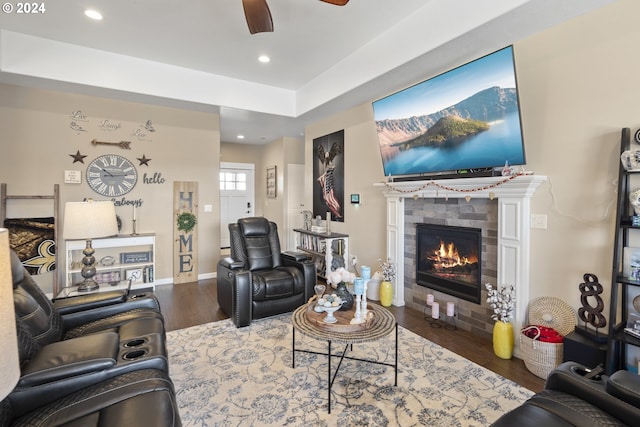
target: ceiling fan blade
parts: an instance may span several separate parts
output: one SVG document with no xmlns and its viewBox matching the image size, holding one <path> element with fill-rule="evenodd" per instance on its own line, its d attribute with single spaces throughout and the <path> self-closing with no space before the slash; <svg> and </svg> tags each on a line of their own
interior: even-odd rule
<svg viewBox="0 0 640 427">
<path fill-rule="evenodd" d="M 242 0 L 245 16 L 250 33 L 254 34 L 262 32 L 273 32 L 273 23 L 271 14 L 268 6 L 265 0 Z"/>
<path fill-rule="evenodd" d="M 321 0 L 321 1 L 335 5 L 339 6 L 343 6 L 347 4 L 350 1 L 348 0 Z"/>
</svg>

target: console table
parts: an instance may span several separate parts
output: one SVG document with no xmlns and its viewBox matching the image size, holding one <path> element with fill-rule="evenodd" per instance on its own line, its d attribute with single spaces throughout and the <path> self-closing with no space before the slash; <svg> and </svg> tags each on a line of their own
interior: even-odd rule
<svg viewBox="0 0 640 427">
<path fill-rule="evenodd" d="M 393 314 L 384 308 L 374 303 L 368 303 L 369 307 L 375 314 L 370 327 L 361 330 L 345 332 L 329 330 L 319 327 L 307 317 L 307 304 L 303 305 L 294 311 L 292 315 L 293 332 L 292 345 L 292 366 L 295 370 L 295 351 L 328 356 L 328 367 L 327 375 L 328 381 L 328 413 L 331 413 L 331 388 L 340 368 L 341 364 L 344 359 L 354 360 L 393 367 L 395 372 L 394 381 L 394 386 L 397 386 L 398 374 L 398 325 Z M 390 334 L 395 328 L 395 359 L 394 364 L 372 360 L 346 356 L 347 350 L 355 344 L 375 341 Z M 327 341 L 327 352 L 323 353 L 301 349 L 296 349 L 295 344 L 296 331 L 314 339 Z M 341 354 L 332 354 L 332 342 L 346 345 Z M 332 378 L 331 357 L 339 357 L 340 361 Z"/>
</svg>

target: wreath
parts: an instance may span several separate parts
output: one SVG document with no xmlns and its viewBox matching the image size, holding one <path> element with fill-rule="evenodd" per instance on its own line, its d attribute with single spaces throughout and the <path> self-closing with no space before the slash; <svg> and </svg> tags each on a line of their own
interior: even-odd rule
<svg viewBox="0 0 640 427">
<path fill-rule="evenodd" d="M 193 230 L 197 222 L 196 216 L 190 212 L 184 212 L 179 214 L 177 218 L 177 224 L 178 230 L 188 233 Z"/>
</svg>

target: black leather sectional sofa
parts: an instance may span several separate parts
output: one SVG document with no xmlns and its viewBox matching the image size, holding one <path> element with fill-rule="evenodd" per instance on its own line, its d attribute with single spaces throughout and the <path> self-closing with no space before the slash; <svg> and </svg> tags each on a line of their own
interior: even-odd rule
<svg viewBox="0 0 640 427">
<path fill-rule="evenodd" d="M 609 376 L 601 375 L 575 362 L 565 362 L 553 371 L 546 380 L 545 389 L 541 392 L 536 394 L 519 407 L 504 415 L 491 425 L 495 427 L 559 427 L 578 426 L 582 427 L 609 426 L 640 426 L 640 376 L 628 371 L 618 371 Z"/>
<path fill-rule="evenodd" d="M 16 256 L 12 254 L 12 269 L 21 372 L 20 380 L 14 389 L 0 404 L 0 426 L 180 426 L 181 422 L 169 371 L 164 323 L 158 301 L 152 293 L 130 295 L 125 291 L 98 293 L 50 301 L 25 270 Z"/>
</svg>

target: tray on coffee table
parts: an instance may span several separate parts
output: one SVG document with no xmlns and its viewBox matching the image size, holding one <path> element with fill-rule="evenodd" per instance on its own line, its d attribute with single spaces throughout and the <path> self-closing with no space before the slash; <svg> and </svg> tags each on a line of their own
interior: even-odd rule
<svg viewBox="0 0 640 427">
<path fill-rule="evenodd" d="M 355 315 L 355 305 L 349 310 L 334 312 L 334 316 L 338 320 L 334 323 L 328 323 L 324 322 L 324 318 L 327 316 L 327 312 L 317 312 L 313 309 L 316 307 L 316 300 L 314 296 L 307 304 L 306 317 L 314 326 L 328 331 L 345 332 L 349 332 L 365 330 L 370 327 L 375 315 L 375 310 L 368 306 L 365 323 L 353 324 L 350 323 Z"/>
</svg>

